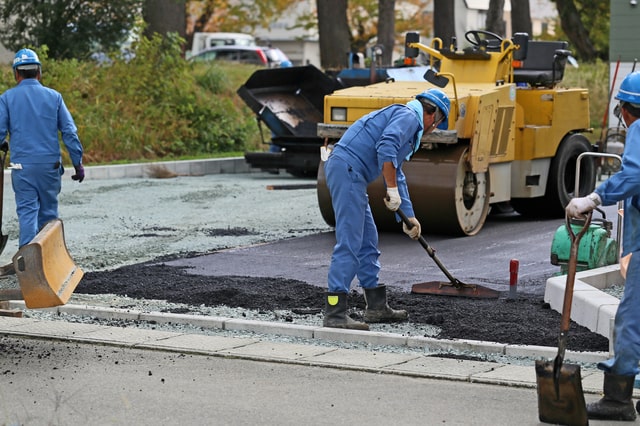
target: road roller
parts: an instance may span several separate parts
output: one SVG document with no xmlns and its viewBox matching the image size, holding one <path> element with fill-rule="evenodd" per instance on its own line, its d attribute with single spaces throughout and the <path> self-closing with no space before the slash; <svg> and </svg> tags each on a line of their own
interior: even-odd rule
<svg viewBox="0 0 640 426">
<path fill-rule="evenodd" d="M 451 101 L 449 128 L 424 135 L 419 151 L 403 166 L 415 212 L 424 232 L 464 236 L 480 232 L 492 208 L 503 210 L 509 206 L 522 215 L 533 217 L 564 217 L 564 208 L 571 198 L 589 193 L 595 186 L 595 165 L 590 158 L 583 159 L 577 189 L 575 180 L 578 155 L 596 150 L 585 134 L 590 132 L 588 89 L 562 87 L 561 82 L 570 52 L 566 41 L 530 41 L 528 34 L 518 33 L 508 40 L 487 31 L 468 31 L 465 36 L 469 46 L 459 50 L 455 38 L 449 44 L 435 37 L 429 45 L 421 43 L 419 33 L 408 33 L 405 42 L 405 57 L 416 57 L 421 51 L 429 57 L 429 66 L 422 81 L 387 81 L 360 87 L 341 88 L 324 97 L 323 122 L 318 124 L 317 131 L 327 149 L 337 142 L 349 125 L 368 113 L 394 103 L 406 103 L 419 93 L 433 87 L 442 89 Z M 401 225 L 386 208 L 383 201 L 386 191 L 381 177 L 368 188 L 373 215 L 379 230 L 392 231 L 401 229 Z M 321 161 L 317 179 L 317 193 L 321 214 L 327 224 L 335 226 L 335 218 Z"/>
</svg>

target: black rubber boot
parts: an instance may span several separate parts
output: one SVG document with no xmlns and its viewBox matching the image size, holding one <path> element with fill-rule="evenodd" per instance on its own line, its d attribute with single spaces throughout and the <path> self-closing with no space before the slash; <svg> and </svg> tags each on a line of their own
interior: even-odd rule
<svg viewBox="0 0 640 426">
<path fill-rule="evenodd" d="M 632 421 L 636 420 L 636 414 L 632 400 L 632 395 L 634 386 L 635 376 L 624 376 L 611 374 L 605 372 L 603 389 L 605 395 L 598 401 L 593 403 L 587 404 L 587 414 L 590 419 Z"/>
<path fill-rule="evenodd" d="M 389 307 L 387 302 L 386 287 L 385 285 L 380 285 L 376 287 L 368 289 L 364 289 L 364 295 L 366 303 L 366 308 L 364 316 L 365 322 L 370 323 L 395 322 L 404 321 L 408 319 L 408 313 L 404 310 L 395 310 Z"/>
<path fill-rule="evenodd" d="M 354 320 L 347 315 L 347 293 L 339 293 L 325 292 L 325 312 L 323 322 L 323 327 L 363 330 L 369 330 L 369 326 L 365 323 Z"/>
</svg>

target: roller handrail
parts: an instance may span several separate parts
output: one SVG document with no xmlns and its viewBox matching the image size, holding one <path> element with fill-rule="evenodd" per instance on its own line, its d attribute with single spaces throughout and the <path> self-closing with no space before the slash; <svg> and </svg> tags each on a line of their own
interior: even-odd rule
<svg viewBox="0 0 640 426">
<path fill-rule="evenodd" d="M 588 152 L 584 152 L 579 154 L 576 160 L 576 173 L 574 187 L 574 197 L 581 197 L 579 185 L 580 169 L 581 160 L 586 156 L 597 157 L 601 157 L 617 159 L 621 164 L 622 160 L 621 155 L 608 153 Z M 616 232 L 616 240 L 620 243 L 622 234 L 621 223 L 621 217 L 618 213 L 617 227 Z M 618 205 L 618 210 L 623 209 L 623 202 L 619 200 Z M 616 256 L 618 264 L 620 260 L 620 253 L 619 249 Z"/>
</svg>

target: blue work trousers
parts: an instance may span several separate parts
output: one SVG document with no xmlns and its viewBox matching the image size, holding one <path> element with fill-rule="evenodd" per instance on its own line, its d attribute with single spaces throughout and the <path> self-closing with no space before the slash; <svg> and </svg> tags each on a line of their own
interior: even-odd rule
<svg viewBox="0 0 640 426">
<path fill-rule="evenodd" d="M 22 164 L 20 169 L 13 169 L 11 176 L 16 205 L 16 211 L 19 223 L 19 247 L 26 245 L 36 236 L 39 231 L 48 221 L 58 218 L 58 196 L 61 190 L 61 176 L 63 170 L 59 163 L 39 163 L 37 164 Z"/>
<path fill-rule="evenodd" d="M 613 374 L 631 376 L 638 374 L 638 366 L 640 359 L 640 251 L 633 253 L 628 267 L 624 292 L 615 316 L 614 335 L 614 357 L 598 364 L 598 368 Z"/>
<path fill-rule="evenodd" d="M 329 189 L 336 221 L 335 233 L 336 239 L 328 275 L 328 292 L 335 292 L 348 293 L 353 280 L 357 275 L 361 288 L 372 288 L 378 286 L 378 276 L 380 269 L 378 243 L 378 233 L 368 201 L 367 188 L 367 183 L 363 176 L 359 173 L 343 159 L 331 156 L 325 164 L 326 183 Z"/>
</svg>

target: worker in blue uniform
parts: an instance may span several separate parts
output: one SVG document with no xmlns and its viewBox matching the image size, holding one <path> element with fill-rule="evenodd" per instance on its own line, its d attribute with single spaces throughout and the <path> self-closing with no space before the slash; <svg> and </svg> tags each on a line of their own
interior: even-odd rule
<svg viewBox="0 0 640 426">
<path fill-rule="evenodd" d="M 61 176 L 64 172 L 58 135 L 60 133 L 75 170 L 72 180 L 83 182 L 85 173 L 82 163 L 83 148 L 77 134 L 77 129 L 60 93 L 41 84 L 41 63 L 36 53 L 30 49 L 21 49 L 16 53 L 13 63 L 14 78 L 18 84 L 0 95 L 0 138 L 9 135 L 9 143 L 4 142 L 2 149 L 6 150 L 10 148 L 12 186 L 15 194 L 16 210 L 19 222 L 19 247 L 28 244 L 48 221 L 58 218 L 58 196 L 61 189 Z"/>
<path fill-rule="evenodd" d="M 391 309 L 387 304 L 386 285 L 379 285 L 378 276 L 380 269 L 377 230 L 369 204 L 367 186 L 382 174 L 386 188 L 385 204 L 390 211 L 397 211 L 400 206 L 414 227 L 403 224 L 403 231 L 415 240 L 420 237 L 421 227 L 415 216 L 408 192 L 406 180 L 401 168 L 404 161 L 409 159 L 419 148 L 422 135 L 436 128 L 447 129 L 450 103 L 445 93 L 438 89 L 431 89 L 419 94 L 406 104 L 394 104 L 368 114 L 353 123 L 334 147 L 324 165 L 327 185 L 330 193 L 336 221 L 335 231 L 336 241 L 333 251 L 328 276 L 328 290 L 325 296 L 325 312 L 323 324 L 327 327 L 368 330 L 367 323 L 399 321 L 407 320 L 407 311 Z M 347 316 L 347 297 L 352 282 L 356 275 L 363 290 L 366 303 L 363 323 Z"/>
<path fill-rule="evenodd" d="M 613 205 L 619 201 L 624 201 L 622 256 L 631 255 L 626 277 L 624 292 L 615 315 L 614 332 L 614 357 L 599 363 L 598 368 L 604 371 L 604 396 L 596 402 L 587 404 L 587 412 L 590 419 L 634 421 L 636 417 L 636 410 L 640 411 L 638 405 L 634 411 L 632 399 L 635 378 L 639 371 L 638 367 L 640 360 L 640 252 L 640 184 L 640 119 L 640 72 L 631 72 L 622 82 L 615 99 L 620 101 L 614 112 L 628 126 L 620 171 L 598 186 L 595 191 L 585 197 L 573 198 L 566 208 L 566 213 L 571 217 L 578 217 L 594 209 L 599 205 Z"/>
</svg>

